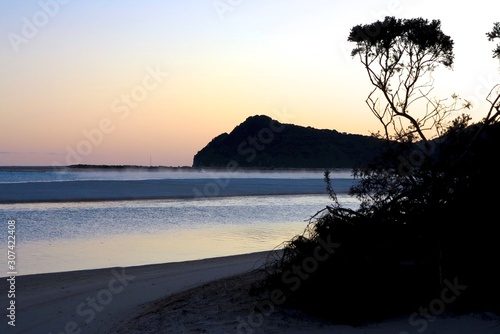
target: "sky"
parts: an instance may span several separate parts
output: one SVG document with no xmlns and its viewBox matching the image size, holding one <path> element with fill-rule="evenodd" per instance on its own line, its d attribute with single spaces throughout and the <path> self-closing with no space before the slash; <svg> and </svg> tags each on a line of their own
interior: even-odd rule
<svg viewBox="0 0 500 334">
<path fill-rule="evenodd" d="M 364 102 L 371 88 L 363 66 L 349 55 L 353 46 L 346 41 L 351 27 L 380 20 L 386 17 L 441 19 L 443 32 L 455 41 L 455 62 L 453 70 L 438 69 L 435 74 L 435 94 L 442 99 L 456 93 L 474 103 L 470 113 L 475 121 L 486 115 L 487 106 L 485 99 L 490 89 L 500 81 L 499 62 L 491 57 L 494 44 L 484 36 L 500 18 L 500 4 L 497 0 L 466 2 L 395 0 L 370 1 L 294 0 L 124 0 L 94 1 L 70 0 L 0 0 L 0 166 L 53 166 L 78 164 L 191 166 L 194 155 L 219 134 L 230 131 L 249 116 L 267 115 L 281 122 L 367 135 L 382 129 Z"/>
</svg>

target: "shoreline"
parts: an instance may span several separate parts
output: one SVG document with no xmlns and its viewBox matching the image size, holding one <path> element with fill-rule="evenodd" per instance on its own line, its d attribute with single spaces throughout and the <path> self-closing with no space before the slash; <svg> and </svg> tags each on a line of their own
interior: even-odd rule
<svg viewBox="0 0 500 334">
<path fill-rule="evenodd" d="M 58 333 L 70 327 L 74 330 L 80 329 L 85 333 L 103 333 L 122 322 L 127 321 L 145 306 L 159 299 L 220 279 L 250 272 L 262 266 L 273 251 L 251 253 L 196 260 L 124 267 L 117 267 L 15 276 L 16 298 L 16 332 L 31 333 L 51 332 Z M 9 291 L 6 277 L 1 277 L 0 291 Z M 0 326 L 6 334 L 9 327 L 4 320 Z"/>
<path fill-rule="evenodd" d="M 80 276 L 84 277 L 89 277 L 95 274 L 97 276 L 105 272 L 118 268 L 123 268 L 127 270 L 140 271 L 160 270 L 165 268 L 184 267 L 207 262 L 223 262 L 227 260 L 236 260 L 239 258 L 258 258 L 255 263 L 261 263 L 260 259 L 282 252 L 278 249 L 274 250 L 261 251 L 229 255 L 203 258 L 190 260 L 173 261 L 169 262 L 123 266 L 113 266 L 97 268 L 72 270 L 41 273 L 37 273 L 15 276 L 19 278 L 23 277 L 23 280 L 37 280 L 44 279 L 48 281 L 51 280 L 57 280 L 61 278 L 65 280 Z M 9 276 L 0 276 L 1 281 Z"/>
</svg>

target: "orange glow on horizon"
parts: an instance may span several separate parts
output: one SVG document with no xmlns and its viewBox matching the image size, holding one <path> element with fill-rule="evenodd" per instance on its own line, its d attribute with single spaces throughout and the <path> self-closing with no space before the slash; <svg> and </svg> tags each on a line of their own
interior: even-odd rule
<svg viewBox="0 0 500 334">
<path fill-rule="evenodd" d="M 356 24 L 373 21 L 389 14 L 404 17 L 418 16 L 441 19 L 443 30 L 455 40 L 456 58 L 454 71 L 436 72 L 436 93 L 443 98 L 455 93 L 472 101 L 476 107 L 471 113 L 474 120 L 482 119 L 486 110 L 485 96 L 494 84 L 500 82 L 497 61 L 491 59 L 492 44 L 484 37 L 495 21 L 496 11 L 484 11 L 471 18 L 467 4 L 454 4 L 455 15 L 450 16 L 448 6 L 434 3 L 425 5 L 380 1 L 361 3 L 336 3 L 320 0 L 308 3 L 292 0 L 286 4 L 257 1 L 239 6 L 221 16 L 209 3 L 204 5 L 192 0 L 176 3 L 153 0 L 144 3 L 122 2 L 117 16 L 117 3 L 73 3 L 62 6 L 44 26 L 36 27 L 30 34 L 23 17 L 30 19 L 43 10 L 35 0 L 2 4 L 0 10 L 4 17 L 0 22 L 0 33 L 8 37 L 0 45 L 3 67 L 0 79 L 0 165 L 37 165 L 66 164 L 69 150 L 83 151 L 81 164 L 147 164 L 151 155 L 158 165 L 191 165 L 194 154 L 220 133 L 229 132 L 249 116 L 264 114 L 285 123 L 366 135 L 379 130 L 380 126 L 364 102 L 371 88 L 362 65 L 348 54 L 353 46 L 346 42 L 349 29 Z M 85 147 L 84 141 L 91 141 L 92 147 Z"/>
</svg>

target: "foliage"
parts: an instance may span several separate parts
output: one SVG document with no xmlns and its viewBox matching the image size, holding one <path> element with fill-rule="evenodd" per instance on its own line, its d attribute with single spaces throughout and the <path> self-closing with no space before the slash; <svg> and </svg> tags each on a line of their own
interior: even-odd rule
<svg viewBox="0 0 500 334">
<path fill-rule="evenodd" d="M 380 151 L 384 141 L 370 136 L 341 133 L 334 130 L 325 130 L 288 124 L 284 124 L 263 115 L 249 117 L 235 128 L 228 134 L 223 134 L 215 138 L 194 156 L 193 167 L 216 167 L 223 168 L 232 164 L 244 168 L 352 168 L 367 162 Z"/>
<path fill-rule="evenodd" d="M 393 17 L 386 17 L 384 21 L 377 21 L 371 24 L 354 26 L 351 30 L 347 40 L 356 44 L 351 54 L 357 56 L 366 69 L 370 81 L 374 87 L 366 101 L 371 111 L 382 124 L 384 128 L 385 138 L 400 140 L 428 140 L 424 132 L 433 128 L 443 128 L 442 123 L 452 110 L 456 110 L 457 104 L 462 103 L 461 108 L 469 108 L 470 104 L 466 101 L 461 101 L 455 94 L 450 99 L 437 99 L 429 97 L 433 87 L 432 73 L 439 64 L 451 69 L 454 60 L 452 39 L 441 31 L 441 24 L 439 20 L 430 21 L 421 18 L 411 19 L 397 19 Z M 413 109 L 417 108 L 419 102 L 424 102 L 426 111 L 417 115 Z M 378 91 L 382 96 L 382 100 L 374 95 Z"/>
<path fill-rule="evenodd" d="M 500 84 L 496 84 L 492 89 L 487 97 L 487 100 L 491 105 L 487 115 L 485 118 L 484 123 L 487 124 L 497 121 L 500 114 Z M 488 40 L 492 41 L 496 39 L 500 39 L 500 22 L 495 22 L 492 31 L 487 33 Z M 493 51 L 493 57 L 499 58 L 500 61 L 500 42 Z"/>
<path fill-rule="evenodd" d="M 333 204 L 313 216 L 304 234 L 292 239 L 284 248 L 284 256 L 270 267 L 269 283 L 285 292 L 290 303 L 324 315 L 334 320 L 354 324 L 415 312 L 440 296 L 448 281 L 457 281 L 468 289 L 446 309 L 461 312 L 490 311 L 500 313 L 500 275 L 496 270 L 500 248 L 496 239 L 496 197 L 490 193 L 500 188 L 499 163 L 496 154 L 500 145 L 500 123 L 498 119 L 498 98 L 493 99 L 492 107 L 481 122 L 472 125 L 470 115 L 464 114 L 445 124 L 442 117 L 450 110 L 461 110 L 460 106 L 434 110 L 436 120 L 430 125 L 441 134 L 430 141 L 424 136 L 422 119 L 413 118 L 407 108 L 412 102 L 412 90 L 419 89 L 417 81 L 438 63 L 448 66 L 452 64 L 452 42 L 440 29 L 439 21 L 430 22 L 421 19 L 405 20 L 387 19 L 383 22 L 353 27 L 348 39 L 357 44 L 352 56 L 359 56 L 374 86 L 384 92 L 392 117 L 389 122 L 398 129 L 395 136 L 387 136 L 385 151 L 369 165 L 356 169 L 354 174 L 360 181 L 349 193 L 361 199 L 361 206 L 355 210 L 343 208 L 337 199 L 329 173 L 325 173 L 326 188 Z M 318 250 L 326 240 L 339 246 L 327 258 L 317 259 Z M 287 274 L 301 269 L 309 269 L 295 289 L 291 289 Z M 413 122 L 413 127 L 403 128 L 395 120 L 399 116 Z M 393 79 L 399 81 L 394 91 L 388 83 Z M 434 59 L 424 65 L 418 63 L 424 59 Z M 421 136 L 415 141 L 414 134 Z M 326 303 L 317 303 L 320 298 Z"/>
<path fill-rule="evenodd" d="M 485 34 L 490 42 L 498 38 L 499 40 L 500 38 L 500 22 L 495 22 L 492 31 Z M 500 42 L 493 51 L 493 57 L 495 58 L 499 58 L 500 60 Z"/>
</svg>

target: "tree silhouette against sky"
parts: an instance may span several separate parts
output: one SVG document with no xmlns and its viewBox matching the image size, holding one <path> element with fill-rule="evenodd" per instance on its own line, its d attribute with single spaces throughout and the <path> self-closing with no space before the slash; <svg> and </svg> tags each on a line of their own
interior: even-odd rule
<svg viewBox="0 0 500 334">
<path fill-rule="evenodd" d="M 387 17 L 382 21 L 377 21 L 371 24 L 357 25 L 352 28 L 347 40 L 357 44 L 350 55 L 357 56 L 366 69 L 369 78 L 374 87 L 366 101 L 371 110 L 384 127 L 385 137 L 389 139 L 404 140 L 421 140 L 425 142 L 429 140 L 423 131 L 435 129 L 439 131 L 443 126 L 443 121 L 451 111 L 457 110 L 458 97 L 454 95 L 451 105 L 446 105 L 444 100 L 431 99 L 429 95 L 433 89 L 433 80 L 432 73 L 439 64 L 451 69 L 454 59 L 452 39 L 441 31 L 441 24 L 439 20 L 429 21 L 421 18 L 407 19 L 397 19 L 393 17 Z M 423 100 L 425 104 L 425 112 L 418 117 L 418 108 L 411 109 L 418 100 Z M 382 94 L 383 102 L 376 96 L 376 91 Z M 467 102 L 458 108 L 469 107 Z"/>
<path fill-rule="evenodd" d="M 491 105 L 490 109 L 485 119 L 485 123 L 490 123 L 496 120 L 496 119 L 500 114 L 500 84 L 497 84 L 491 91 L 487 98 L 488 101 Z M 493 41 L 496 39 L 500 39 L 500 22 L 494 23 L 492 31 L 487 33 L 488 40 Z M 500 61 L 500 43 L 498 43 L 493 51 L 493 58 L 498 58 Z"/>
<path fill-rule="evenodd" d="M 366 100 L 371 110 L 384 125 L 387 151 L 371 164 L 354 170 L 354 174 L 359 180 L 348 192 L 361 200 L 358 209 L 343 208 L 336 196 L 327 170 L 325 176 L 328 193 L 334 203 L 314 215 L 303 234 L 295 237 L 285 245 L 283 255 L 269 265 L 269 283 L 285 292 L 289 302 L 348 324 L 355 324 L 400 316 L 403 312 L 411 314 L 422 305 L 426 305 L 442 293 L 451 280 L 467 287 L 467 291 L 451 305 L 446 305 L 447 311 L 467 312 L 490 311 L 500 314 L 500 276 L 495 265 L 500 253 L 496 230 L 495 210 L 498 200 L 490 194 L 500 187 L 499 164 L 495 155 L 500 145 L 499 98 L 498 84 L 490 94 L 492 107 L 487 117 L 478 123 L 469 125 L 470 118 L 463 114 L 446 125 L 444 120 L 459 100 L 456 96 L 450 106 L 442 100 L 432 100 L 429 96 L 433 88 L 432 71 L 438 66 L 451 67 L 453 63 L 453 41 L 441 31 L 440 22 L 421 19 L 397 19 L 387 16 L 384 21 L 354 26 L 347 39 L 356 44 L 352 52 L 363 64 L 374 87 Z M 287 285 L 289 274 L 312 259 L 326 239 L 338 246 L 330 257 L 321 260 L 293 290 Z M 424 133 L 428 129 L 439 131 L 442 126 L 443 135 L 437 140 L 428 139 Z M 498 22 L 487 36 L 491 41 L 500 37 L 500 26 Z M 413 167 L 403 173 L 398 167 L 402 160 L 409 161 Z M 329 301 L 329 308 L 318 307 L 318 298 Z M 500 44 L 493 55 L 500 58 Z M 374 98 L 376 91 L 382 95 L 381 99 Z"/>
</svg>

